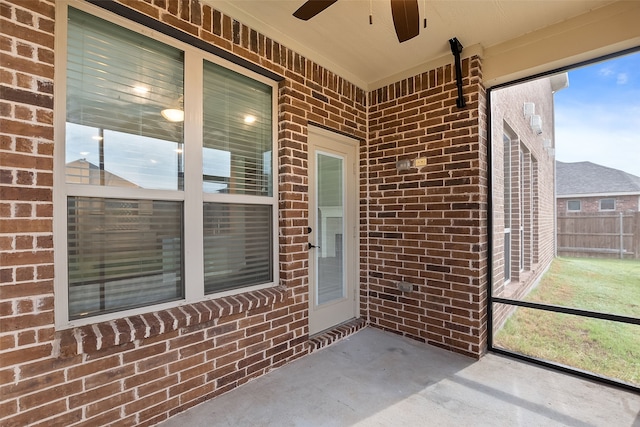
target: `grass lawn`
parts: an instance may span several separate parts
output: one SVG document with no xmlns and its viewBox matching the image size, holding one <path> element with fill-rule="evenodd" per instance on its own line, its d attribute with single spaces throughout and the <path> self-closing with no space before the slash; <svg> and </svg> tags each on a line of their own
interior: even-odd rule
<svg viewBox="0 0 640 427">
<path fill-rule="evenodd" d="M 494 338 L 494 346 L 549 360 L 631 383 L 640 386 L 640 325 L 633 325 L 524 308 L 518 308 Z M 526 300 L 640 318 L 640 261 L 633 260 L 557 258 L 536 288 L 527 296 Z"/>
</svg>

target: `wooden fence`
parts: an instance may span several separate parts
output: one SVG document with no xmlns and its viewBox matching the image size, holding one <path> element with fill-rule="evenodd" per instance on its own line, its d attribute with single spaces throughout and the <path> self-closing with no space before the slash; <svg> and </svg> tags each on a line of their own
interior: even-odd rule
<svg viewBox="0 0 640 427">
<path fill-rule="evenodd" d="M 640 259 L 640 212 L 631 212 L 625 213 L 617 212 L 605 214 L 593 213 L 575 214 L 558 216 L 557 223 L 558 255 L 563 256 L 609 258 L 631 258 Z"/>
</svg>

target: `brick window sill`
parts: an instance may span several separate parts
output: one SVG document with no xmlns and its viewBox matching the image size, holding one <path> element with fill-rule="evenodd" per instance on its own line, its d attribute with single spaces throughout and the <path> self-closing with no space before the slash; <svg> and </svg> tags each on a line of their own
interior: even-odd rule
<svg viewBox="0 0 640 427">
<path fill-rule="evenodd" d="M 100 323 L 92 324 L 56 332 L 53 356 L 63 358 L 73 357 L 81 354 L 108 353 L 134 348 L 136 341 L 173 333 L 185 333 L 213 326 L 222 318 L 281 303 L 291 298 L 291 292 L 283 287 L 274 287 L 180 306 L 164 310 L 126 317 Z"/>
</svg>

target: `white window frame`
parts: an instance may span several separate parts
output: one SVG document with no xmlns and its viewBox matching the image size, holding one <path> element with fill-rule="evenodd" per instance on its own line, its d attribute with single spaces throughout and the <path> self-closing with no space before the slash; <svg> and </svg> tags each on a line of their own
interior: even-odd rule
<svg viewBox="0 0 640 427">
<path fill-rule="evenodd" d="M 277 175 L 278 168 L 277 131 L 277 102 L 278 86 L 277 82 L 183 42 L 87 3 L 76 0 L 56 1 L 55 78 L 56 95 L 54 99 L 54 138 L 56 149 L 54 153 L 53 223 L 54 233 L 54 271 L 55 329 L 64 329 L 126 317 L 275 286 L 279 284 L 278 206 Z M 73 7 L 184 51 L 185 82 L 184 87 L 184 109 L 185 113 L 184 132 L 184 190 L 147 190 L 67 184 L 65 173 L 66 74 L 67 64 L 67 27 L 68 7 Z M 182 201 L 184 205 L 184 299 L 71 320 L 68 311 L 67 196 L 166 200 Z M 272 91 L 272 196 L 250 196 L 234 194 L 205 194 L 202 190 L 202 152 L 203 98 L 202 94 L 203 66 L 205 59 L 270 86 Z M 204 261 L 202 235 L 204 202 L 272 205 L 272 259 L 273 282 L 240 288 L 213 294 L 204 294 Z"/>
<path fill-rule="evenodd" d="M 573 200 L 567 200 L 567 212 L 581 212 L 582 205 L 581 200 L 571 199 Z M 570 209 L 569 205 L 570 205 L 571 202 L 577 202 L 579 206 L 578 209 Z"/>
<path fill-rule="evenodd" d="M 598 203 L 599 211 L 608 212 L 612 212 L 616 210 L 616 199 L 611 197 L 609 197 L 607 198 L 599 199 Z M 603 209 L 602 206 L 603 201 L 608 201 L 611 200 L 613 201 L 613 208 L 609 209 Z"/>
</svg>

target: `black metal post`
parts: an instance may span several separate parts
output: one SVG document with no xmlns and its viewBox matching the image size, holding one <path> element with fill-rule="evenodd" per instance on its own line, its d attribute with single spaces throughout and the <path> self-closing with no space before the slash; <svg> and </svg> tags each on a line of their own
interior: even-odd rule
<svg viewBox="0 0 640 427">
<path fill-rule="evenodd" d="M 462 74 L 460 53 L 462 52 L 463 47 L 456 37 L 449 40 L 452 53 L 454 55 L 455 61 L 456 77 L 457 83 L 458 97 L 456 101 L 457 108 L 462 108 L 466 105 L 463 93 L 463 89 Z"/>
</svg>

